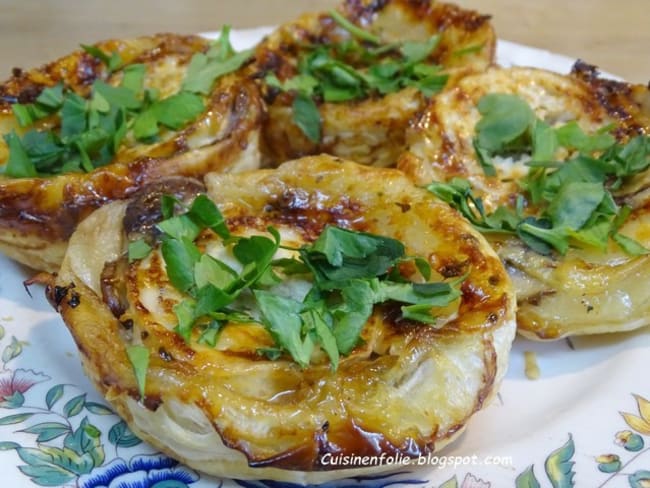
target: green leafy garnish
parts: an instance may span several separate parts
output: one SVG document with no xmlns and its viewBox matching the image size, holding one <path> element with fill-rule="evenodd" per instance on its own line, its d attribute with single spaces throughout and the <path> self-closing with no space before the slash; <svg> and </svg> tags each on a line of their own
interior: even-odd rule
<svg viewBox="0 0 650 488">
<path fill-rule="evenodd" d="M 193 55 L 188 68 L 188 72 L 183 84 L 183 90 L 194 93 L 206 95 L 210 92 L 216 79 L 227 74 L 234 72 L 250 59 L 253 52 L 252 49 L 247 50 L 236 53 L 229 41 L 230 26 L 225 25 L 222 29 L 220 37 L 216 42 L 218 49 L 212 49 L 205 54 L 199 53 Z"/>
<path fill-rule="evenodd" d="M 123 63 L 121 56 L 116 52 L 109 54 L 106 53 L 96 46 L 82 44 L 81 46 L 83 50 L 92 56 L 98 59 L 105 64 L 110 73 L 122 67 Z"/>
<path fill-rule="evenodd" d="M 447 183 L 432 183 L 428 189 L 458 210 L 480 231 L 488 233 L 502 233 L 516 235 L 531 249 L 541 254 L 549 254 L 554 250 L 564 255 L 572 246 L 593 247 L 605 251 L 611 238 L 625 252 L 631 255 L 639 255 L 648 253 L 645 247 L 629 237 L 620 234 L 619 230 L 629 215 L 629 209 L 618 206 L 612 194 L 629 177 L 650 168 L 650 136 L 637 136 L 624 145 L 616 143 L 616 139 L 608 132 L 612 127 L 605 127 L 592 134 L 586 134 L 575 121 L 554 128 L 537 118 L 526 102 L 515 95 L 505 94 L 489 94 L 480 99 L 477 107 L 482 117 L 477 124 L 474 144 L 477 160 L 487 176 L 498 176 L 493 156 L 504 156 L 529 153 L 531 159 L 526 163 L 530 168 L 527 176 L 517 182 L 524 194 L 518 198 L 515 209 L 500 205 L 491 215 L 486 213 L 481 199 L 475 196 L 468 180 L 454 179 Z M 554 161 L 559 148 L 563 148 L 573 156 L 565 161 Z"/>
<path fill-rule="evenodd" d="M 316 104 L 312 98 L 302 93 L 298 93 L 294 99 L 292 107 L 294 121 L 297 125 L 307 137 L 311 141 L 316 143 L 321 140 L 321 118 L 319 110 Z"/>
<path fill-rule="evenodd" d="M 19 126 L 28 128 L 45 117 L 56 117 L 60 123 L 57 129 L 47 131 L 27 130 L 21 138 L 14 134 L 5 136 L 11 154 L 3 170 L 6 175 L 16 177 L 49 176 L 69 172 L 89 172 L 112 161 L 128 134 L 143 143 L 157 142 L 162 129 L 180 130 L 206 110 L 203 95 L 208 94 L 217 78 L 239 68 L 250 56 L 250 52 L 235 53 L 228 38 L 229 28 L 225 27 L 221 36 L 206 54 L 196 53 L 191 61 L 182 90 L 161 100 L 157 91 L 145 87 L 146 65 L 132 64 L 125 66 L 118 53 L 107 54 L 95 46 L 82 46 L 84 50 L 105 64 L 109 73 L 121 70 L 122 79 L 117 87 L 101 79 L 95 80 L 91 86 L 89 99 L 85 99 L 60 84 L 43 90 L 33 104 L 13 104 L 12 108 Z"/>
<path fill-rule="evenodd" d="M 429 59 L 439 43 L 440 37 L 436 34 L 421 42 L 409 41 L 382 45 L 378 37 L 352 23 L 339 13 L 332 10 L 329 14 L 339 25 L 349 32 L 352 38 L 343 42 L 305 47 L 298 60 L 297 73 L 281 82 L 274 73 L 267 74 L 265 80 L 269 86 L 295 95 L 292 108 L 294 121 L 310 141 L 317 143 L 321 138 L 321 119 L 318 107 L 319 102 L 334 103 L 361 100 L 371 97 L 393 93 L 407 87 L 414 87 L 426 96 L 430 96 L 440 91 L 446 83 L 448 78 L 437 65 L 432 64 Z"/>
<path fill-rule="evenodd" d="M 129 262 L 136 260 L 145 258 L 151 252 L 152 248 L 144 239 L 139 239 L 129 243 L 128 248 L 128 258 Z"/>
<path fill-rule="evenodd" d="M 378 37 L 369 32 L 357 26 L 350 21 L 341 14 L 334 10 L 330 10 L 329 15 L 334 21 L 354 36 L 361 40 L 369 42 L 375 44 L 380 44 L 382 40 Z"/>
<path fill-rule="evenodd" d="M 141 401 L 145 399 L 146 376 L 148 368 L 150 356 L 149 350 L 146 347 L 138 345 L 134 345 L 126 348 L 126 352 L 133 369 L 140 395 Z"/>
<path fill-rule="evenodd" d="M 267 229 L 269 235 L 231 236 L 216 205 L 204 195 L 199 195 L 189 207 L 174 215 L 173 208 L 179 203 L 169 197 L 164 204 L 166 218 L 156 226 L 162 233 L 161 251 L 169 279 L 173 286 L 187 295 L 185 299 L 173 307 L 178 322 L 175 331 L 189 343 L 198 331 L 198 343 L 214 345 L 222 328 L 229 322 L 242 323 L 252 322 L 264 324 L 276 345 L 261 352 L 275 357 L 280 353 L 287 353 L 302 367 L 308 367 L 315 349 L 320 348 L 328 357 L 332 368 L 336 368 L 341 356 L 347 354 L 359 343 L 362 330 L 372 313 L 375 304 L 390 302 L 402 304 L 402 317 L 437 327 L 436 309 L 447 306 L 461 295 L 455 283 L 413 283 L 399 273 L 399 264 L 411 260 L 423 279 L 430 278 L 431 270 L 427 260 L 405 256 L 405 246 L 395 239 L 328 226 L 313 243 L 297 248 L 282 248 L 295 252 L 295 258 L 274 259 L 281 246 L 279 233 L 272 226 Z M 212 232 L 223 239 L 223 244 L 232 254 L 238 265 L 229 264 L 201 251 L 194 241 L 205 232 Z M 301 300 L 276 291 L 274 287 L 295 274 L 312 281 L 312 287 Z M 136 240 L 129 247 L 129 255 L 139 256 L 148 251 Z M 252 299 L 259 311 L 259 316 L 248 307 Z"/>
<path fill-rule="evenodd" d="M 533 250 L 541 254 L 548 254 L 554 250 L 564 255 L 571 246 L 586 246 L 606 250 L 610 237 L 625 252 L 631 255 L 639 255 L 649 253 L 647 249 L 632 238 L 620 234 L 619 230 L 629 215 L 630 209 L 616 204 L 611 192 L 618 181 L 650 167 L 650 142 L 648 136 L 638 136 L 623 146 L 615 145 L 595 160 L 581 155 L 552 168 L 536 167 L 522 182 L 524 193 L 531 197 L 532 204 L 525 208 L 523 198 L 519 199 L 515 210 L 502 205 L 490 214 L 486 213 L 481 199 L 475 196 L 468 181 L 454 178 L 449 183 L 433 183 L 427 188 L 432 192 L 458 210 L 479 230 L 486 233 L 502 233 L 516 235 Z M 620 155 L 633 155 L 636 159 L 632 163 Z M 638 149 L 645 148 L 645 155 L 641 155 Z"/>
</svg>

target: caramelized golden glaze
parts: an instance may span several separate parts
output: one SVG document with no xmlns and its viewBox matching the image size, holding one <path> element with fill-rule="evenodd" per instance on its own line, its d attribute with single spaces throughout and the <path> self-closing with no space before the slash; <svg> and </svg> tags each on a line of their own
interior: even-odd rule
<svg viewBox="0 0 650 488">
<path fill-rule="evenodd" d="M 486 177 L 476 157 L 472 142 L 480 115 L 476 107 L 481 97 L 489 93 L 514 93 L 530 104 L 537 116 L 553 126 L 575 120 L 588 134 L 612 123 L 614 136 L 622 143 L 637 135 L 650 134 L 650 91 L 647 87 L 599 78 L 594 67 L 578 62 L 569 76 L 528 68 L 493 68 L 482 74 L 466 76 L 432 100 L 408 136 L 409 150 L 401 156 L 398 166 L 420 185 L 435 181 L 447 181 L 456 176 L 469 179 L 489 211 L 500 205 L 514 206 L 519 189 L 517 183 L 529 170 L 522 161 L 505 160 L 496 162 L 497 177 Z M 650 288 L 642 286 L 650 274 L 650 256 L 631 257 L 623 253 L 613 244 L 606 253 L 593 250 L 572 249 L 564 256 L 541 256 L 527 248 L 517 239 L 488 235 L 488 239 L 504 262 L 513 278 L 518 298 L 518 330 L 525 336 L 536 339 L 556 339 L 570 335 L 623 331 L 650 324 Z M 620 232 L 650 247 L 650 216 L 648 212 L 650 197 L 650 172 L 646 171 L 630 179 L 614 195 L 617 200 L 632 207 L 634 212 Z M 555 156 L 560 160 L 572 156 L 566 152 Z"/>
<path fill-rule="evenodd" d="M 410 457 L 438 451 L 460 433 L 471 415 L 490 401 L 503 377 L 514 332 L 514 297 L 508 275 L 486 241 L 453 211 L 395 170 L 369 168 L 323 156 L 289 162 L 276 169 L 237 174 L 207 175 L 208 195 L 218 204 L 234 234 L 261 233 L 270 224 L 278 229 L 285 243 L 294 246 L 313 241 L 327 224 L 390 236 L 405 242 L 407 254 L 427 257 L 437 277 L 467 274 L 460 300 L 445 313 L 445 325 L 440 330 L 417 322 L 399 320 L 393 305 L 377 306 L 362 333 L 363 340 L 332 372 L 322 352 L 316 351 L 310 366 L 304 369 L 286 358 L 272 361 L 255 352 L 274 343 L 262 325 L 226 325 L 214 349 L 193 341 L 188 345 L 172 330 L 177 321 L 171 308 L 183 298 L 169 283 L 159 251 L 154 251 L 148 258 L 128 264 L 128 270 L 119 274 L 126 244 L 122 223 L 128 203 L 115 202 L 93 213 L 75 232 L 59 275 L 47 292 L 75 338 L 85 367 L 95 384 L 141 437 L 189 465 L 214 475 L 316 482 L 362 473 L 363 469 L 342 470 L 323 461 L 326 455 L 379 455 L 383 453 Z M 124 348 L 132 344 L 143 344 L 151 353 L 145 398 L 141 401 Z M 115 301 L 102 295 L 102 269 L 113 290 L 126 290 L 126 310 L 108 306 Z M 212 234 L 204 234 L 198 244 L 208 252 L 218 253 L 222 246 Z M 108 247 L 95 246 L 108 235 L 115 236 Z M 69 293 L 79 294 L 74 307 L 70 304 Z M 371 470 L 392 468 L 373 466 Z"/>
<path fill-rule="evenodd" d="M 0 249 L 11 257 L 34 268 L 52 271 L 58 269 L 68 239 L 78 222 L 99 206 L 111 201 L 128 197 L 145 184 L 168 175 L 200 176 L 209 171 L 232 171 L 255 168 L 259 165 L 258 146 L 258 132 L 264 110 L 256 85 L 236 75 L 230 75 L 219 80 L 205 102 L 206 110 L 199 118 L 178 132 L 164 131 L 159 142 L 148 145 L 127 138 L 111 163 L 88 173 L 70 173 L 52 177 L 11 179 L 0 175 Z M 121 73 L 108 74 L 103 64 L 85 52 L 76 52 L 37 70 L 18 72 L 0 87 L 0 127 L 2 134 L 14 129 L 20 132 L 11 111 L 11 102 L 31 102 L 43 88 L 60 83 L 87 97 L 90 85 L 97 77 L 113 84 L 120 83 Z M 192 55 L 207 49 L 207 41 L 198 37 L 165 34 L 125 41 L 111 40 L 96 45 L 106 52 L 119 52 L 125 63 L 144 63 L 146 67 L 145 86 L 159 89 L 162 97 L 171 95 L 179 89 Z M 0 164 L 8 157 L 5 142 L 0 140 Z M 48 119 L 41 128 L 55 127 L 58 122 Z"/>
<path fill-rule="evenodd" d="M 312 143 L 293 122 L 291 111 L 293 95 L 276 93 L 267 87 L 267 100 L 269 104 L 269 117 L 264 127 L 265 155 L 270 163 L 277 164 L 292 158 L 323 152 L 350 159 L 365 164 L 379 166 L 392 166 L 404 148 L 404 132 L 411 120 L 426 104 L 426 99 L 417 89 L 409 88 L 385 96 L 352 102 L 320 104 L 323 137 L 320 143 Z M 408 40 L 424 41 L 437 33 L 441 35 L 440 43 L 430 57 L 431 64 L 439 64 L 454 77 L 473 71 L 482 71 L 492 64 L 495 52 L 495 36 L 488 17 L 450 4 L 428 0 L 411 1 L 403 0 L 372 1 L 346 0 L 338 9 L 351 21 L 376 34 L 386 43 Z M 340 27 L 327 13 L 305 15 L 280 27 L 259 45 L 256 51 L 258 77 L 273 71 L 281 81 L 296 75 L 298 59 L 308 45 L 324 45 L 341 42 L 350 38 L 349 33 Z M 459 55 L 465 48 L 476 48 L 475 51 Z"/>
</svg>

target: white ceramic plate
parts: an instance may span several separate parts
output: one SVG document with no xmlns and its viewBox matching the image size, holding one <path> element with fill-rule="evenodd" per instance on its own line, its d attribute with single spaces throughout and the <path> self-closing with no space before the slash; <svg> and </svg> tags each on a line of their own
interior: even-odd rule
<svg viewBox="0 0 650 488">
<path fill-rule="evenodd" d="M 638 488 L 650 486 L 650 407 L 650 380 L 647 372 L 650 361 L 650 335 L 648 329 L 634 333 L 545 344 L 516 340 L 510 367 L 497 401 L 473 418 L 466 434 L 439 458 L 428 459 L 422 468 L 402 467 L 397 474 L 347 480 L 327 485 L 341 487 L 423 486 L 429 488 L 454 488 L 627 487 Z M 180 465 L 139 441 L 110 409 L 82 373 L 76 348 L 59 316 L 48 305 L 39 286 L 32 287 L 32 299 L 21 284 L 29 276 L 28 271 L 0 255 L 0 459 L 2 488 L 18 488 L 39 486 L 133 488 L 205 488 L 222 486 L 260 488 L 291 487 L 287 483 L 223 481 L 210 478 Z M 501 64 L 531 65 L 567 72 L 573 61 L 565 57 L 508 42 L 500 42 L 498 59 Z M 535 351 L 542 377 L 534 382 L 524 376 L 523 351 Z M 254 44 L 269 28 L 233 32 L 236 45 L 241 48 Z"/>
</svg>

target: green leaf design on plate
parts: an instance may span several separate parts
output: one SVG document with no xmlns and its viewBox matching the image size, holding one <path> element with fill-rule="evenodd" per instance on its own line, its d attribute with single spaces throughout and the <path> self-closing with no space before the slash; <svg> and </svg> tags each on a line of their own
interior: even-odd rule
<svg viewBox="0 0 650 488">
<path fill-rule="evenodd" d="M 18 443 L 6 441 L 4 442 L 0 442 L 0 451 L 5 451 L 10 450 L 17 449 L 21 447 Z"/>
<path fill-rule="evenodd" d="M 0 425 L 6 425 L 17 424 L 22 422 L 28 419 L 34 415 L 34 413 L 21 413 L 0 418 Z"/>
<path fill-rule="evenodd" d="M 187 484 L 181 481 L 175 480 L 164 480 L 154 484 L 151 488 L 187 488 Z"/>
<path fill-rule="evenodd" d="M 11 395 L 5 397 L 0 403 L 0 407 L 12 409 L 21 407 L 24 403 L 25 399 L 23 394 L 18 391 L 14 391 Z"/>
<path fill-rule="evenodd" d="M 90 423 L 86 416 L 75 431 L 68 434 L 64 440 L 64 447 L 72 451 L 81 456 L 88 457 L 92 463 L 91 469 L 95 466 L 99 466 L 104 462 L 105 456 L 104 450 L 101 442 L 99 429 Z"/>
<path fill-rule="evenodd" d="M 38 435 L 37 442 L 47 442 L 57 438 L 70 432 L 70 427 L 66 424 L 55 422 L 45 422 L 28 427 L 21 431 Z"/>
<path fill-rule="evenodd" d="M 46 395 L 46 403 L 48 410 L 51 410 L 55 403 L 63 396 L 64 392 L 64 384 L 59 384 L 49 389 Z"/>
<path fill-rule="evenodd" d="M 118 447 L 133 447 L 143 442 L 132 432 L 124 421 L 118 421 L 109 431 L 109 441 L 114 445 Z"/>
<path fill-rule="evenodd" d="M 20 471 L 31 478 L 34 483 L 43 486 L 59 486 L 70 482 L 77 478 L 79 475 L 89 473 L 93 467 L 93 462 L 89 455 L 79 455 L 70 449 L 66 448 L 62 449 L 57 447 L 43 446 L 39 448 L 23 448 L 21 447 L 16 450 L 21 459 L 26 465 L 19 466 Z"/>
<path fill-rule="evenodd" d="M 456 476 L 453 477 L 442 484 L 439 488 L 458 488 L 458 482 Z"/>
<path fill-rule="evenodd" d="M 85 402 L 86 394 L 82 394 L 73 398 L 66 403 L 63 410 L 64 415 L 69 418 L 78 415 L 83 409 Z"/>
<path fill-rule="evenodd" d="M 5 333 L 5 329 L 1 324 L 0 327 L 0 339 L 1 341 L 4 337 Z"/>
<path fill-rule="evenodd" d="M 646 470 L 641 470 L 636 472 L 629 476 L 628 480 L 631 488 L 645 488 L 650 486 L 650 471 Z"/>
<path fill-rule="evenodd" d="M 529 467 L 517 476 L 515 484 L 516 488 L 540 488 L 540 485 L 534 473 L 534 466 L 530 465 Z"/>
<path fill-rule="evenodd" d="M 99 403 L 93 402 L 85 402 L 85 408 L 90 412 L 97 415 L 113 415 L 116 413 L 107 406 Z"/>
<path fill-rule="evenodd" d="M 576 473 L 572 470 L 574 463 L 571 459 L 575 453 L 575 446 L 571 434 L 569 434 L 569 440 L 561 447 L 549 455 L 545 463 L 545 469 L 548 477 L 552 484 L 553 488 L 570 488 L 574 486 L 573 478 Z"/>
<path fill-rule="evenodd" d="M 21 354 L 23 349 L 21 342 L 17 340 L 15 336 L 12 336 L 11 343 L 4 348 L 2 355 L 2 362 L 6 364 L 8 362 Z"/>
</svg>

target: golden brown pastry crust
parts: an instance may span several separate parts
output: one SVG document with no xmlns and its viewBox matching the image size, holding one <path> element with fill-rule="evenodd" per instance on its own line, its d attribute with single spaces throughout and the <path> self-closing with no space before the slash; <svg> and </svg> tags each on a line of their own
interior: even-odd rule
<svg viewBox="0 0 650 488">
<path fill-rule="evenodd" d="M 347 471 L 322 462 L 326 455 L 389 455 L 414 456 L 436 452 L 459 435 L 470 417 L 491 399 L 503 377 L 514 332 L 514 295 L 506 272 L 486 241 L 452 210 L 412 184 L 397 170 L 370 168 L 321 155 L 283 164 L 279 169 L 237 174 L 210 174 L 207 180 L 208 195 L 218 204 L 233 233 L 262 232 L 270 224 L 299 242 L 312 242 L 327 223 L 389 236 L 404 241 L 408 255 L 425 255 L 440 278 L 467 275 L 459 307 L 440 331 L 420 323 L 398 320 L 393 306 L 377 306 L 363 331 L 363 341 L 332 373 L 327 362 L 318 361 L 304 370 L 288 359 L 270 361 L 254 351 L 270 344 L 267 330 L 258 325 L 232 325 L 224 327 L 216 348 L 183 341 L 172 329 L 176 321 L 172 308 L 181 297 L 170 287 L 158 252 L 126 266 L 126 270 L 115 276 L 116 267 L 111 264 L 111 285 L 125 301 L 120 308 L 101 294 L 107 278 L 106 263 L 120 263 L 127 243 L 122 221 L 127 212 L 127 202 L 115 202 L 93 213 L 74 234 L 60 273 L 47 293 L 71 331 L 89 376 L 139 436 L 189 465 L 214 475 L 245 478 L 268 478 L 301 482 L 324 481 L 393 466 Z M 145 398 L 141 401 L 124 347 L 139 342 L 151 351 Z M 97 248 L 96 241 L 110 234 L 110 247 Z M 200 245 L 208 247 L 214 238 L 206 237 Z"/>
<path fill-rule="evenodd" d="M 93 210 L 113 200 L 125 198 L 147 183 L 168 175 L 200 176 L 210 171 L 232 171 L 259 167 L 258 131 L 265 110 L 255 83 L 231 74 L 217 81 L 206 102 L 206 110 L 197 120 L 175 133 L 165 133 L 160 142 L 148 145 L 126 140 L 112 162 L 89 173 L 70 173 L 51 177 L 14 179 L 0 175 L 0 250 L 24 264 L 40 270 L 55 271 L 60 264 L 67 240 L 78 223 Z M 28 103 L 33 101 L 44 88 L 60 82 L 82 95 L 88 95 L 90 85 L 96 78 L 117 83 L 122 73 L 109 74 L 103 64 L 85 52 L 78 51 L 38 69 L 27 71 L 16 71 L 13 77 L 0 86 L 0 128 L 3 134 L 17 128 L 11 109 L 12 102 Z M 145 85 L 159 87 L 163 95 L 179 88 L 192 54 L 207 50 L 209 42 L 199 36 L 159 35 L 129 40 L 109 40 L 96 45 L 105 52 L 119 52 L 125 64 L 144 63 L 148 70 Z M 0 164 L 8 157 L 6 144 L 0 141 Z M 57 122 L 49 119 L 38 123 L 37 128 L 48 128 Z"/>
<path fill-rule="evenodd" d="M 320 143 L 311 142 L 292 121 L 291 107 L 294 95 L 287 93 L 278 94 L 267 87 L 267 100 L 269 104 L 269 117 L 264 127 L 265 156 L 269 163 L 278 164 L 290 159 L 311 154 L 327 153 L 374 166 L 393 166 L 404 147 L 404 133 L 411 120 L 426 104 L 426 98 L 415 88 L 407 88 L 386 96 L 341 103 L 321 103 L 319 107 L 322 121 L 322 139 Z M 494 59 L 496 38 L 488 16 L 450 4 L 429 0 L 390 0 L 381 2 L 345 0 L 338 10 L 354 23 L 376 34 L 387 43 L 406 40 L 425 41 L 438 32 L 441 40 L 429 59 L 432 64 L 439 64 L 453 77 L 472 71 L 482 71 L 492 64 Z M 327 13 L 304 15 L 280 27 L 263 41 L 256 50 L 256 69 L 263 75 L 272 71 L 282 81 L 296 74 L 298 59 L 305 45 L 320 45 L 341 42 L 350 38 L 349 33 L 337 25 Z M 470 52 L 459 55 L 466 48 L 475 48 Z"/>
</svg>

